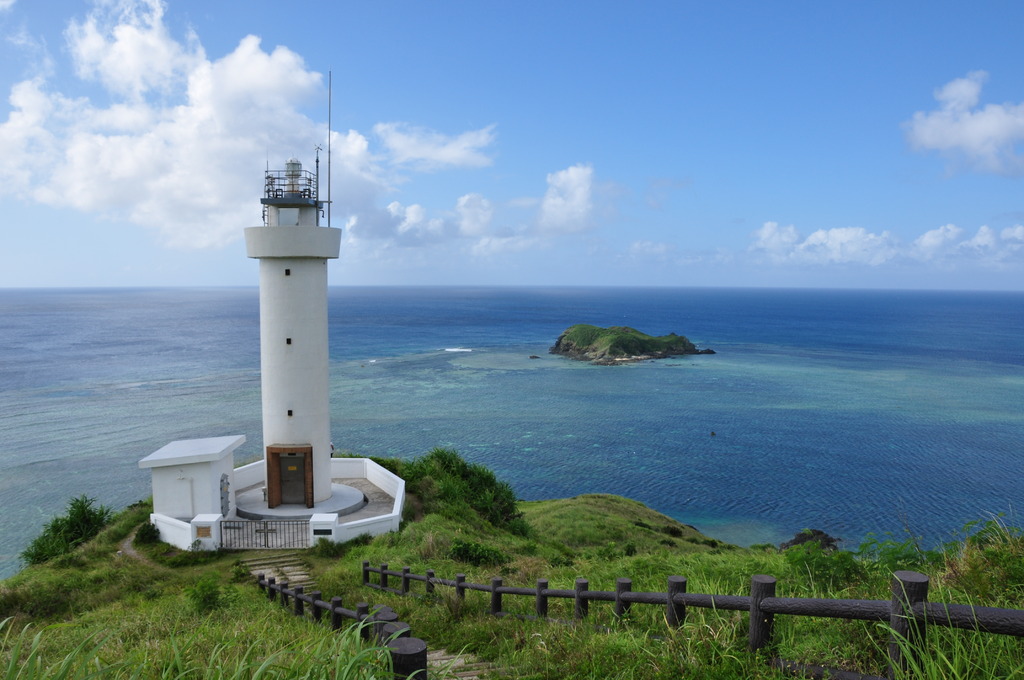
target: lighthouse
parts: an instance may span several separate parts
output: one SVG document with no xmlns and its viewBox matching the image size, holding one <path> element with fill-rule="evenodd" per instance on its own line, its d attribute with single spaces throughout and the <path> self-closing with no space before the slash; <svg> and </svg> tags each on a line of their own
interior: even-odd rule
<svg viewBox="0 0 1024 680">
<path fill-rule="evenodd" d="M 327 260 L 339 257 L 341 230 L 319 225 L 324 202 L 320 200 L 317 175 L 305 170 L 295 157 L 286 162 L 284 171 L 267 169 L 262 199 L 264 225 L 244 229 L 248 257 L 259 259 L 260 340 L 263 442 L 265 449 L 267 508 L 283 505 L 301 505 L 309 508 L 332 497 L 327 304 Z"/>
</svg>

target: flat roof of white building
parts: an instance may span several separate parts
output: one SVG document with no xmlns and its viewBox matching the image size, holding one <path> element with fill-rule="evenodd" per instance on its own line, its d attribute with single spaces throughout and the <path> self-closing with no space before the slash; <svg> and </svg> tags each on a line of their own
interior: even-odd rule
<svg viewBox="0 0 1024 680">
<path fill-rule="evenodd" d="M 229 436 L 182 440 L 177 440 L 169 443 L 150 455 L 139 461 L 139 468 L 149 468 L 218 461 L 230 454 L 247 440 L 244 435 Z"/>
</svg>

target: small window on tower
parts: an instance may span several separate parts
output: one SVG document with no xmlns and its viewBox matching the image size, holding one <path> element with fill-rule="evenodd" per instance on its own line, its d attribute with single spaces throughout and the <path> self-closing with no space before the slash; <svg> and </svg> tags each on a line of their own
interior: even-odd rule
<svg viewBox="0 0 1024 680">
<path fill-rule="evenodd" d="M 292 343 L 292 339 L 290 338 L 286 338 L 286 343 L 287 345 L 291 345 Z"/>
<path fill-rule="evenodd" d="M 285 276 L 290 276 L 291 273 L 290 268 L 286 268 L 285 271 Z"/>
<path fill-rule="evenodd" d="M 290 408 L 287 412 L 287 414 L 290 418 L 293 414 L 293 412 Z"/>
</svg>

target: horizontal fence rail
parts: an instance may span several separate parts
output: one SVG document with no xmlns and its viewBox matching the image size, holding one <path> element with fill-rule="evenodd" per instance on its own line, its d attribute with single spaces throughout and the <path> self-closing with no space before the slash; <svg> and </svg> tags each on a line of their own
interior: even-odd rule
<svg viewBox="0 0 1024 680">
<path fill-rule="evenodd" d="M 306 595 L 302 586 L 289 587 L 287 582 L 278 584 L 274 577 L 267 578 L 261 573 L 256 576 L 257 586 L 266 592 L 269 601 L 280 601 L 281 606 L 299 617 L 305 617 L 308 604 L 311 621 L 319 623 L 325 620 L 335 630 L 341 629 L 346 619 L 362 623 L 360 633 L 363 640 L 371 639 L 387 648 L 391 657 L 393 673 L 396 679 L 427 680 L 427 646 L 423 640 L 412 637 L 409 625 L 398 620 L 398 615 L 388 606 L 374 606 L 367 603 L 357 603 L 354 610 L 342 607 L 342 597 L 333 597 L 328 601 L 323 600 L 321 591 L 312 591 Z"/>
<path fill-rule="evenodd" d="M 411 573 L 409 566 L 395 572 L 382 563 L 378 569 L 365 560 L 362 565 L 362 582 L 364 586 L 401 595 L 410 594 L 412 582 L 424 582 L 426 594 L 434 593 L 437 586 L 453 588 L 461 600 L 469 590 L 490 593 L 489 613 L 499 617 L 513 615 L 503 610 L 503 596 L 534 597 L 536 618 L 548 620 L 548 605 L 551 598 L 573 600 L 574 620 L 579 621 L 589 616 L 589 602 L 613 602 L 615 617 L 623 617 L 634 603 L 665 607 L 665 619 L 669 626 L 680 627 L 685 623 L 687 607 L 749 612 L 748 648 L 752 651 L 773 649 L 774 615 L 782 615 L 887 622 L 892 632 L 888 645 L 890 668 L 887 676 L 892 677 L 896 668 L 904 672 L 909 664 L 904 650 L 922 650 L 928 624 L 1024 638 L 1024 611 L 927 602 L 928 576 L 914 572 L 897 570 L 892 581 L 892 598 L 888 600 L 857 600 L 775 597 L 776 578 L 765 575 L 752 576 L 750 595 L 737 596 L 686 593 L 687 578 L 669 575 L 664 592 L 633 592 L 631 579 L 617 578 L 615 591 L 591 591 L 587 579 L 576 579 L 573 589 L 550 589 L 548 579 L 538 579 L 534 588 L 504 586 L 502 578 L 492 578 L 490 585 L 467 582 L 464 574 L 457 574 L 454 580 L 437 577 L 431 568 L 423 575 Z M 775 667 L 811 677 L 828 677 L 837 679 L 884 680 L 874 676 L 775 659 L 771 663 Z M 390 577 L 399 578 L 398 587 L 393 587 Z M 371 574 L 380 575 L 377 583 L 371 581 Z"/>
</svg>

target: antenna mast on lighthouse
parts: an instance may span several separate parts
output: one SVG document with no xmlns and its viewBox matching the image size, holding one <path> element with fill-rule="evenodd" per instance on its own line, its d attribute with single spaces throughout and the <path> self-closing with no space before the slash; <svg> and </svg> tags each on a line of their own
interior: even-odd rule
<svg viewBox="0 0 1024 680">
<path fill-rule="evenodd" d="M 329 91 L 328 114 L 328 138 L 327 142 L 328 158 L 328 189 L 327 212 L 327 226 L 331 227 L 331 143 L 332 131 L 331 127 L 332 91 L 332 71 L 329 69 Z"/>
</svg>

